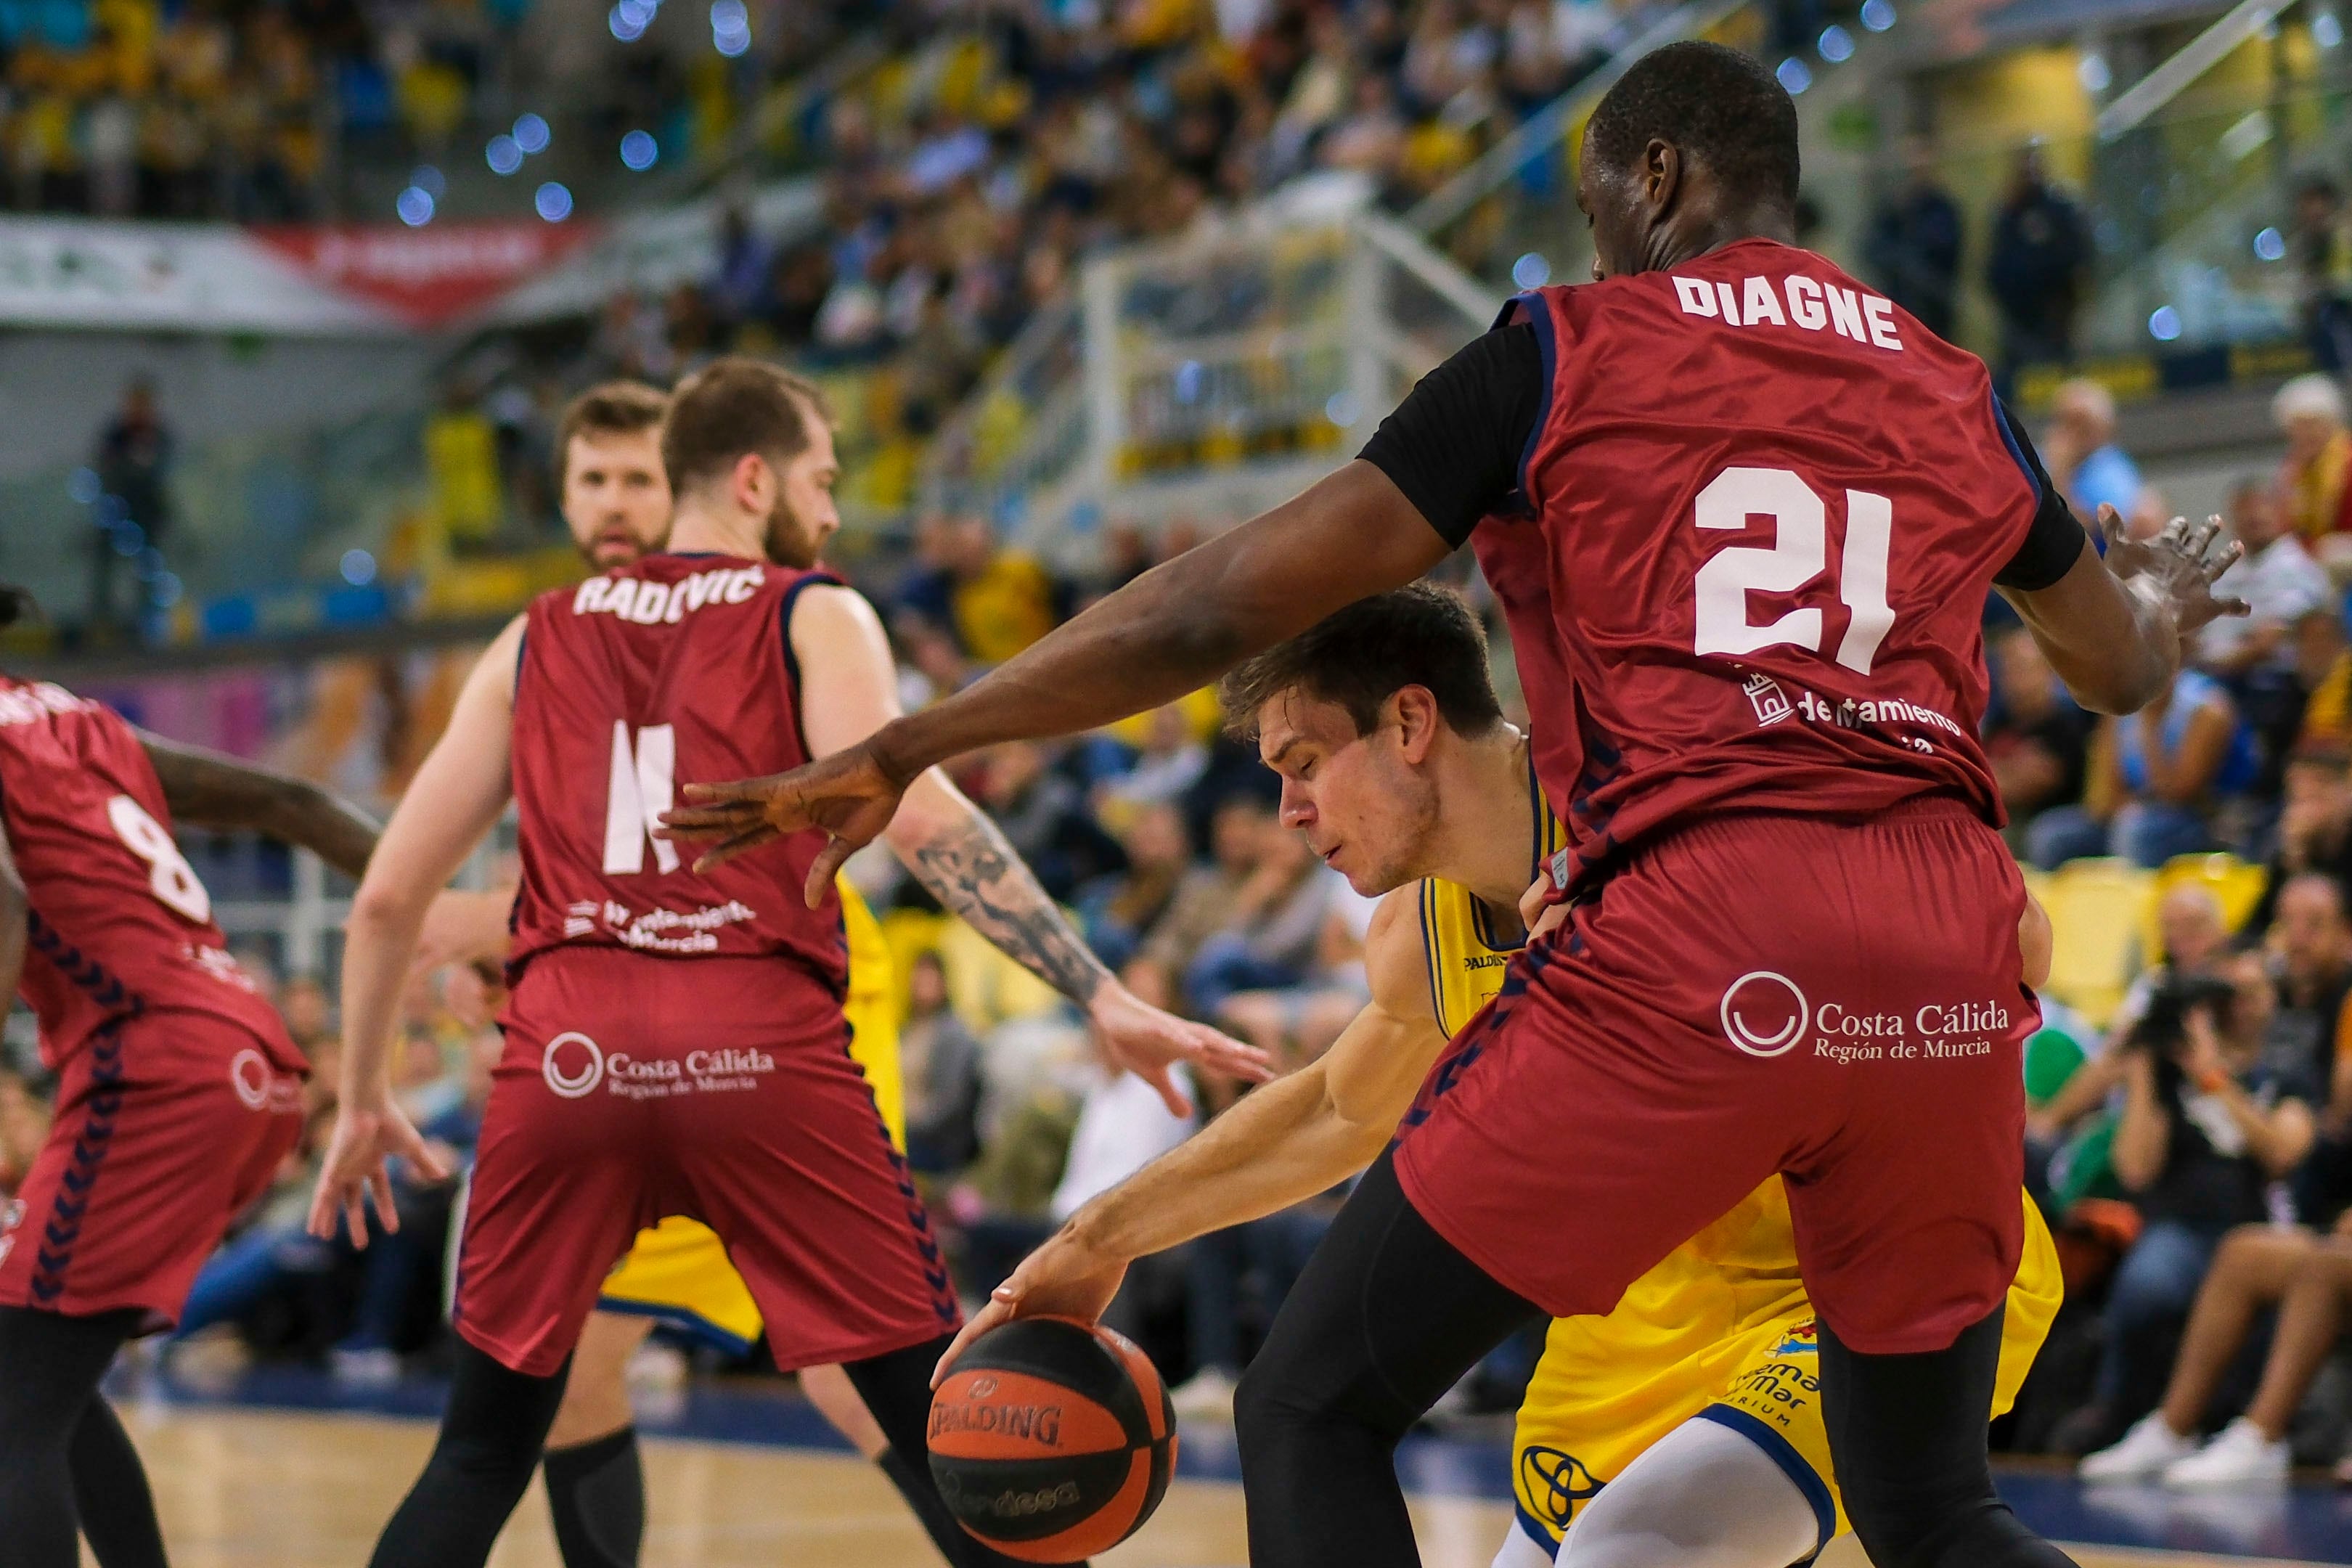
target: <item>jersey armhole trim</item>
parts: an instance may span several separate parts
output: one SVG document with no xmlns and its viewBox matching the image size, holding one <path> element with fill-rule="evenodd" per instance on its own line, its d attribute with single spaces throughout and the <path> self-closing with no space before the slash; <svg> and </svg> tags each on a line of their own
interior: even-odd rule
<svg viewBox="0 0 2352 1568">
<path fill-rule="evenodd" d="M 2019 538 L 2017 548 L 2021 549 L 2025 542 L 2032 533 L 2040 509 L 2048 502 L 2049 495 L 2016 437 L 1998 395 L 1988 388 L 1988 402 L 1994 427 L 2026 483 L 2033 510 L 2028 514 L 2025 530 Z"/>
<path fill-rule="evenodd" d="M 1433 1016 L 1441 1031 L 1450 1037 L 1452 1032 L 1446 1026 L 1440 977 L 1435 929 L 1435 885 L 1433 879 L 1424 879 L 1420 887 L 1419 910 L 1423 942 L 1425 973 L 1429 985 Z"/>
<path fill-rule="evenodd" d="M 800 667 L 793 648 L 791 631 L 793 610 L 802 593 L 812 585 L 846 586 L 840 578 L 821 570 L 807 571 L 784 592 L 778 616 L 782 657 L 791 695 L 795 739 L 805 760 L 815 760 L 805 735 L 803 697 Z"/>
<path fill-rule="evenodd" d="M 1519 458 L 1516 477 L 1517 492 L 1532 511 L 1536 503 L 1528 489 L 1529 468 L 1551 418 L 1557 363 L 1554 320 L 1548 302 L 1539 293 L 1528 292 L 1515 296 L 1506 305 L 1496 325 L 1507 324 L 1516 318 L 1525 320 L 1533 329 L 1541 359 L 1542 381 L 1536 417 Z"/>
<path fill-rule="evenodd" d="M 1819 1531 L 1813 1557 L 1817 1558 L 1836 1534 L 1836 1507 L 1822 1477 L 1781 1434 L 1746 1410 L 1718 1403 L 1698 1411 L 1696 1418 L 1710 1421 L 1750 1440 L 1787 1475 L 1812 1508 Z"/>
</svg>

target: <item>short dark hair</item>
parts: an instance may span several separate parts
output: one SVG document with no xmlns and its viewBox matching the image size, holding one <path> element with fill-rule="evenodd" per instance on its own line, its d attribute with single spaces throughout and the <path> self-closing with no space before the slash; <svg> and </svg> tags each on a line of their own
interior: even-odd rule
<svg viewBox="0 0 2352 1568">
<path fill-rule="evenodd" d="M 668 395 L 654 386 L 635 381 L 618 380 L 594 385 L 572 399 L 565 407 L 558 427 L 556 444 L 556 476 L 560 485 L 567 479 L 570 444 L 575 436 L 626 435 L 656 428 L 661 423 L 668 406 Z"/>
<path fill-rule="evenodd" d="M 756 453 L 775 462 L 787 461 L 811 446 L 810 420 L 831 422 L 831 412 L 821 390 L 812 382 L 761 361 L 740 355 L 721 358 L 681 383 L 671 395 L 662 439 L 662 455 L 674 494 L 730 471 L 743 455 Z"/>
<path fill-rule="evenodd" d="M 1376 728 L 1383 703 L 1399 689 L 1416 684 L 1430 690 L 1446 724 L 1463 734 L 1483 733 L 1504 719 L 1493 687 L 1484 629 L 1460 595 L 1430 584 L 1418 583 L 1362 599 L 1233 669 L 1219 685 L 1219 695 L 1233 731 L 1245 737 L 1255 732 L 1257 714 L 1267 701 L 1291 690 L 1345 708 L 1361 735 Z"/>
<path fill-rule="evenodd" d="M 1734 195 L 1794 205 L 1801 177 L 1797 117 L 1792 100 L 1771 71 L 1748 54 L 1710 42 L 1685 41 L 1665 46 L 1637 60 L 1608 91 L 1591 116 L 1587 132 L 1587 152 L 1619 168 L 1630 166 L 1653 139 L 1669 143 L 1709 168 Z"/>
</svg>

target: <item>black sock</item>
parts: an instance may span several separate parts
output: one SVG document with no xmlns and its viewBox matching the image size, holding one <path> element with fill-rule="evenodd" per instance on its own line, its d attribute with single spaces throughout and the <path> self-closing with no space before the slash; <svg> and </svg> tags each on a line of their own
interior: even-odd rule
<svg viewBox="0 0 2352 1568">
<path fill-rule="evenodd" d="M 541 1469 L 563 1568 L 637 1568 L 645 1521 L 646 1500 L 641 1461 L 634 1426 L 583 1444 L 545 1450 Z"/>
<path fill-rule="evenodd" d="M 85 1411 L 96 1398 L 97 1385 L 121 1343 L 137 1329 L 143 1315 L 137 1308 L 82 1318 L 27 1308 L 0 1307 L 0 1538 L 8 1568 L 79 1568 L 79 1523 L 71 1450 Z"/>
<path fill-rule="evenodd" d="M 956 1563 L 971 1538 L 960 1527 L 940 1496 L 927 1467 L 919 1473 L 897 1449 L 886 1448 L 877 1462 L 907 1503 L 947 1562 Z"/>
<path fill-rule="evenodd" d="M 166 1568 L 167 1561 L 149 1484 L 134 1445 L 106 1399 L 95 1394 L 89 1400 L 69 1444 L 68 1459 L 81 1530 L 100 1568 Z"/>
<path fill-rule="evenodd" d="M 531 1377 L 508 1369 L 471 1344 L 459 1341 L 447 1405 L 437 1441 L 425 1470 L 387 1525 L 370 1561 L 372 1568 L 481 1568 L 539 1463 L 542 1444 L 561 1402 L 569 1363 L 551 1377 Z"/>
</svg>

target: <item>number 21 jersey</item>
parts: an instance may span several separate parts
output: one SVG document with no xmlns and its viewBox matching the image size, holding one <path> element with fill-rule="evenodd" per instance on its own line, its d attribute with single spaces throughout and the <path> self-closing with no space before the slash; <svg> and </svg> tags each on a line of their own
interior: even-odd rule
<svg viewBox="0 0 2352 1568">
<path fill-rule="evenodd" d="M 175 1008 L 208 1013 L 243 1026 L 282 1072 L 306 1069 L 276 1014 L 226 950 L 207 892 L 175 845 L 162 786 L 134 730 L 111 710 L 51 683 L 26 683 L 0 676 L 0 815 L 31 909 L 20 988 L 38 1021 L 43 1060 L 56 1069 L 109 1020 Z"/>
<path fill-rule="evenodd" d="M 1983 603 L 2045 502 L 2036 468 L 2011 436 L 1983 366 L 1816 255 L 1771 241 L 1748 239 L 1674 268 L 1522 295 L 1512 310 L 1534 325 L 1546 372 L 1545 399 L 1520 474 L 1519 511 L 1487 517 L 1471 537 L 1508 616 L 1529 703 L 1539 775 L 1569 833 L 1554 882 L 1570 889 L 1664 828 L 1724 810 L 1867 816 L 1929 794 L 1958 798 L 1994 825 L 2002 808 L 1977 735 L 1989 696 L 1980 631 Z"/>
</svg>

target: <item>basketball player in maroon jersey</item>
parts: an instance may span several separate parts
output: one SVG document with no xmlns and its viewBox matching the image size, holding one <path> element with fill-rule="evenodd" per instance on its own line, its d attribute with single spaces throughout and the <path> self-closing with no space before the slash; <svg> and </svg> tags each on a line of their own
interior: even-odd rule
<svg viewBox="0 0 2352 1568">
<path fill-rule="evenodd" d="M 646 1510 L 645 1483 L 626 1375 L 628 1364 L 656 1322 L 642 1313 L 610 1310 L 600 1305 L 583 1327 L 542 1455 L 544 1490 L 564 1568 L 635 1568 L 641 1549 Z M 646 384 L 619 381 L 591 387 L 568 405 L 557 429 L 559 505 L 576 547 L 593 572 L 625 568 L 663 547 L 670 530 L 671 497 L 659 447 L 668 395 Z M 964 1535 L 932 1489 L 928 1470 L 915 1471 L 899 1460 L 837 1364 L 802 1368 L 802 1389 L 832 1425 L 882 1469 L 950 1562 L 960 1553 Z M 503 964 L 509 953 L 515 887 L 478 891 L 444 891 L 429 909 L 418 940 L 415 967 L 426 973 L 457 963 Z"/>
<path fill-rule="evenodd" d="M 1983 1447 L 2002 1305 L 2021 1247 L 2021 1046 L 2037 1011 L 2020 982 L 2021 879 L 1995 830 L 2002 810 L 1976 736 L 1987 699 L 1979 608 L 1998 584 L 2080 700 L 2101 711 L 2133 711 L 2170 678 L 2185 636 L 2215 616 L 2216 525 L 2095 553 L 1976 361 L 1793 240 L 1799 160 L 1794 105 L 1757 61 L 1711 44 L 1676 44 L 1638 61 L 1598 106 L 1585 133 L 1579 189 L 1597 245 L 1594 286 L 1538 289 L 1419 385 L 1358 458 L 1298 498 L 1146 575 L 960 694 L 790 776 L 694 791 L 672 824 L 729 849 L 816 824 L 837 836 L 809 887 L 887 822 L 903 780 L 974 745 L 1087 728 L 1165 700 L 1363 595 L 1412 580 L 1467 539 L 1511 617 L 1541 782 L 1570 833 L 1551 873 L 1567 918 L 1516 962 L 1496 1002 L 1462 1031 L 1424 1089 L 1426 1114 L 1368 1174 L 1286 1302 L 1236 1405 L 1255 1564 L 1390 1568 L 1417 1561 L 1391 1455 L 1409 1424 L 1495 1342 L 1535 1317 L 1608 1310 L 1625 1286 L 1775 1170 L 1788 1177 L 1802 1270 L 1821 1318 L 1825 1413 L 1850 1519 L 1878 1568 L 2061 1564 L 1996 1499 Z"/>
<path fill-rule="evenodd" d="M 385 1198 L 384 1157 L 424 1152 L 390 1096 L 385 1049 L 410 950 L 426 906 L 512 795 L 519 808 L 522 869 L 505 1035 L 467 1204 L 453 1317 L 461 1342 L 439 1443 L 374 1552 L 379 1568 L 441 1568 L 483 1562 L 536 1464 L 571 1352 L 604 1275 L 640 1229 L 667 1214 L 689 1215 L 716 1229 L 757 1300 L 780 1368 L 840 1362 L 895 1448 L 921 1468 L 929 1370 L 961 1317 L 921 1205 L 846 1047 L 841 927 L 832 893 L 812 908 L 798 895 L 824 837 L 807 833 L 706 879 L 654 832 L 677 773 L 791 765 L 858 742 L 895 713 L 895 668 L 872 607 L 813 564 L 835 527 L 832 440 L 815 389 L 767 365 L 733 358 L 693 376 L 673 395 L 662 443 L 675 502 L 670 552 L 541 598 L 488 651 L 387 831 L 387 845 L 355 899 L 344 969 L 345 1097 L 311 1214 L 315 1232 Z M 1140 1004 L 1095 961 L 988 820 L 936 774 L 919 782 L 887 836 L 927 888 L 1000 948 L 1081 1004 L 1114 1054 L 1181 1104 L 1170 1067 L 1183 1058 L 1263 1078 L 1259 1053 Z M 964 1563 L 1000 1561 L 964 1541 Z"/>
<path fill-rule="evenodd" d="M 0 1560 L 26 1568 L 74 1568 L 81 1531 L 105 1568 L 161 1568 L 165 1561 L 143 1468 L 97 1384 L 124 1341 L 173 1322 L 194 1278 L 236 1214 L 267 1188 L 301 1129 L 304 1061 L 274 1010 L 227 951 L 205 889 L 173 840 L 172 822 L 263 832 L 310 848 L 353 877 L 362 872 L 376 837 L 373 822 L 317 786 L 142 734 L 108 709 L 55 685 L 0 678 L 0 996 L 21 995 L 37 1017 L 42 1062 L 59 1076 L 51 1132 L 13 1201 L 0 1206 Z M 0 625 L 15 619 L 29 600 L 0 587 Z"/>
</svg>

